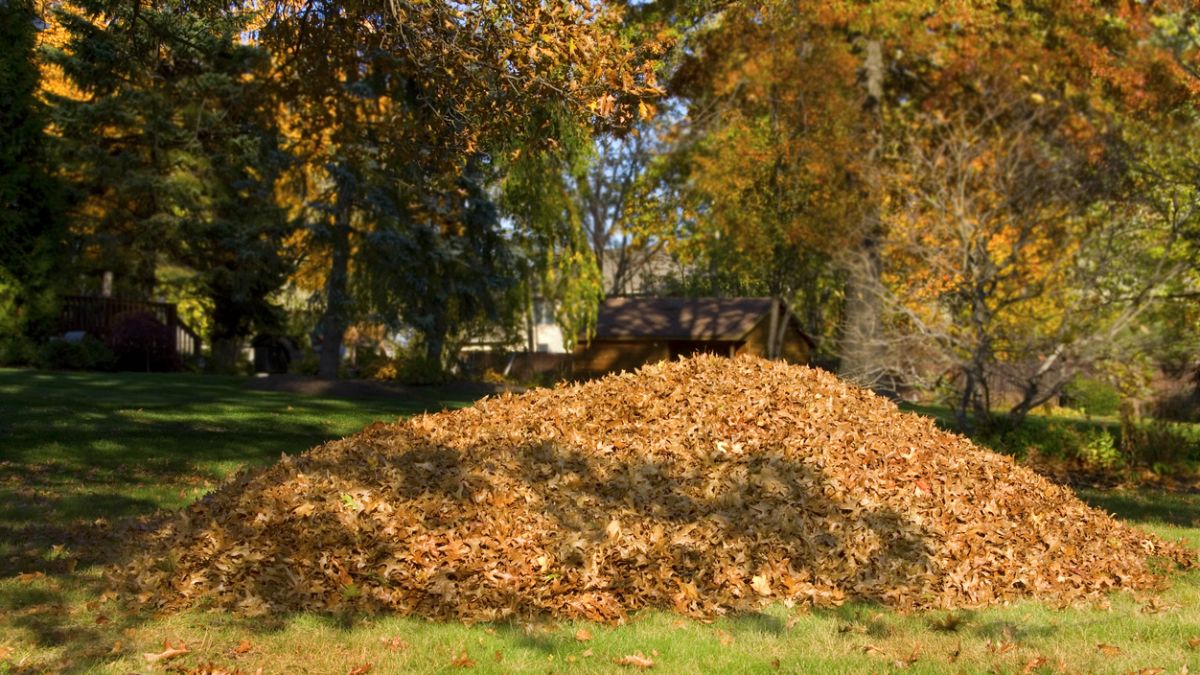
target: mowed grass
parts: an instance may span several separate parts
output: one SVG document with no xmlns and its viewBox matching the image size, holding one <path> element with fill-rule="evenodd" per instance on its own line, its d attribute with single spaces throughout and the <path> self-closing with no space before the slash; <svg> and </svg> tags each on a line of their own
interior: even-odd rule
<svg viewBox="0 0 1200 675">
<path fill-rule="evenodd" d="M 300 614 L 254 618 L 203 608 L 165 615 L 129 611 L 105 592 L 104 568 L 118 561 L 112 534 L 123 521 L 186 505 L 241 467 L 261 466 L 376 421 L 469 402 L 432 388 L 409 399 L 337 400 L 244 390 L 240 379 L 180 375 L 90 374 L 0 370 L 0 672 L 183 672 L 209 665 L 209 672 L 324 673 L 373 672 L 453 672 L 466 667 L 479 672 L 610 672 L 634 669 L 616 662 L 641 653 L 660 672 L 1130 672 L 1161 667 L 1165 672 L 1200 671 L 1200 653 L 1188 641 L 1200 638 L 1200 573 L 1176 574 L 1161 594 L 1119 594 L 1084 606 L 1057 608 L 1034 602 L 971 611 L 904 614 L 866 603 L 814 610 L 777 604 L 761 612 L 701 622 L 658 611 L 642 613 L 621 626 L 545 621 L 466 625 L 397 617 Z M 1085 491 L 1080 496 L 1147 529 L 1200 549 L 1200 495 L 1131 490 L 1120 492 Z M 188 651 L 168 661 L 145 658 L 164 651 L 164 641 Z"/>
</svg>

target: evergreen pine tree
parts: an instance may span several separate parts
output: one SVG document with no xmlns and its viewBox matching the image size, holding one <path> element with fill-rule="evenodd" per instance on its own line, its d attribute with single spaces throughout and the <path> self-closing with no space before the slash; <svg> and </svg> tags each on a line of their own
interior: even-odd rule
<svg viewBox="0 0 1200 675">
<path fill-rule="evenodd" d="M 35 60 L 37 19 L 31 0 L 0 0 L 0 80 L 0 337 L 21 331 L 46 329 L 50 302 L 48 271 L 52 269 L 60 220 L 58 211 L 59 195 L 58 185 L 47 169 L 45 134 L 45 112 L 37 97 L 39 70 Z"/>
</svg>

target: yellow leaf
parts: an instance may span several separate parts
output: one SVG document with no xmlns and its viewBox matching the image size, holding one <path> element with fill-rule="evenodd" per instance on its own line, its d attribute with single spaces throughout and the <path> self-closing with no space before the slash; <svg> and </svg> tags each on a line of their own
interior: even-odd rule
<svg viewBox="0 0 1200 675">
<path fill-rule="evenodd" d="M 769 596 L 772 594 L 772 590 L 765 576 L 761 575 L 752 576 L 751 585 L 752 589 L 758 594 L 762 596 Z"/>
</svg>

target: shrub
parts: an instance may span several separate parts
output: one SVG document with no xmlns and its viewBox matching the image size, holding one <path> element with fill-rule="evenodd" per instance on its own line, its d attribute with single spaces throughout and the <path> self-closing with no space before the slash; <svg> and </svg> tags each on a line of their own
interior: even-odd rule
<svg viewBox="0 0 1200 675">
<path fill-rule="evenodd" d="M 1162 419 L 1183 422 L 1200 422 L 1200 390 L 1183 390 L 1170 393 L 1155 401 L 1152 408 L 1154 417 Z"/>
<path fill-rule="evenodd" d="M 289 365 L 289 373 L 302 375 L 315 376 L 319 370 L 319 355 L 311 346 L 305 345 L 302 350 L 299 358 L 293 360 Z"/>
<path fill-rule="evenodd" d="M 496 385 L 503 385 L 507 383 L 507 378 L 501 373 L 491 368 L 486 369 L 481 378 L 481 381 L 487 384 Z"/>
<path fill-rule="evenodd" d="M 54 339 L 44 344 L 37 352 L 36 364 L 41 368 L 57 370 L 112 370 L 116 365 L 117 361 L 112 351 L 101 341 L 89 335 L 78 341 L 69 341 L 62 339 Z"/>
<path fill-rule="evenodd" d="M 1076 377 L 1070 381 L 1064 389 L 1063 396 L 1066 400 L 1067 406 L 1084 412 L 1088 415 L 1097 416 L 1112 416 L 1118 413 L 1122 397 L 1116 388 L 1102 381 L 1084 377 Z"/>
<path fill-rule="evenodd" d="M 1086 464 L 1097 467 L 1109 469 L 1114 468 L 1124 463 L 1124 458 L 1113 437 L 1107 430 L 1095 428 L 1082 433 L 1081 443 L 1075 450 L 1076 457 Z"/>
<path fill-rule="evenodd" d="M 1129 419 L 1122 419 L 1122 446 L 1125 452 L 1137 462 L 1149 466 L 1160 464 L 1178 464 L 1184 462 L 1200 460 L 1200 430 L 1191 425 L 1160 420 L 1153 420 L 1142 422 Z"/>
<path fill-rule="evenodd" d="M 116 357 L 118 367 L 123 370 L 140 371 L 179 371 L 182 367 L 182 363 L 175 347 L 175 340 L 171 329 L 152 315 L 142 312 L 131 312 L 118 317 L 110 338 L 110 345 Z"/>
<path fill-rule="evenodd" d="M 23 335 L 14 335 L 0 339 L 0 366 L 23 366 L 36 365 L 38 361 L 38 350 L 34 343 Z"/>
<path fill-rule="evenodd" d="M 447 381 L 447 374 L 440 364 L 421 355 L 410 354 L 401 356 L 386 362 L 379 364 L 369 376 L 373 379 L 397 382 L 410 385 L 431 385 L 442 384 Z"/>
</svg>

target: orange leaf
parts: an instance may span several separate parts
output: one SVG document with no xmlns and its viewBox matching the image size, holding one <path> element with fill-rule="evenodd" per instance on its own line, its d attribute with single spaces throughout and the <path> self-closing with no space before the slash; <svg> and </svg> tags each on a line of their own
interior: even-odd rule
<svg viewBox="0 0 1200 675">
<path fill-rule="evenodd" d="M 244 654 L 248 652 L 252 649 L 251 643 L 246 639 L 242 639 L 236 647 L 232 650 L 234 654 Z"/>
<path fill-rule="evenodd" d="M 1021 671 L 1023 675 L 1028 675 L 1048 662 L 1047 658 L 1043 656 L 1038 656 L 1027 661 Z"/>
<path fill-rule="evenodd" d="M 157 653 L 146 653 L 142 655 L 148 662 L 153 663 L 169 660 L 189 652 L 185 644 L 181 642 L 177 647 L 171 647 L 169 642 L 164 642 L 164 651 Z"/>
<path fill-rule="evenodd" d="M 470 658 L 464 649 L 457 657 L 452 658 L 451 663 L 453 666 L 464 669 L 473 667 L 476 663 Z"/>
<path fill-rule="evenodd" d="M 1118 647 L 1102 643 L 1097 645 L 1097 650 L 1107 656 L 1116 656 L 1121 654 L 1122 650 Z"/>
<path fill-rule="evenodd" d="M 628 655 L 619 659 L 614 659 L 614 663 L 618 665 L 634 667 L 640 669 L 648 669 L 653 668 L 654 663 L 651 659 L 640 652 L 632 655 Z"/>
<path fill-rule="evenodd" d="M 369 662 L 367 662 L 354 667 L 349 672 L 348 670 L 348 675 L 364 675 L 372 670 L 372 664 Z"/>
<path fill-rule="evenodd" d="M 580 642 L 585 642 L 589 641 L 593 639 L 593 635 L 585 628 L 580 628 L 575 635 L 575 639 Z"/>
</svg>

